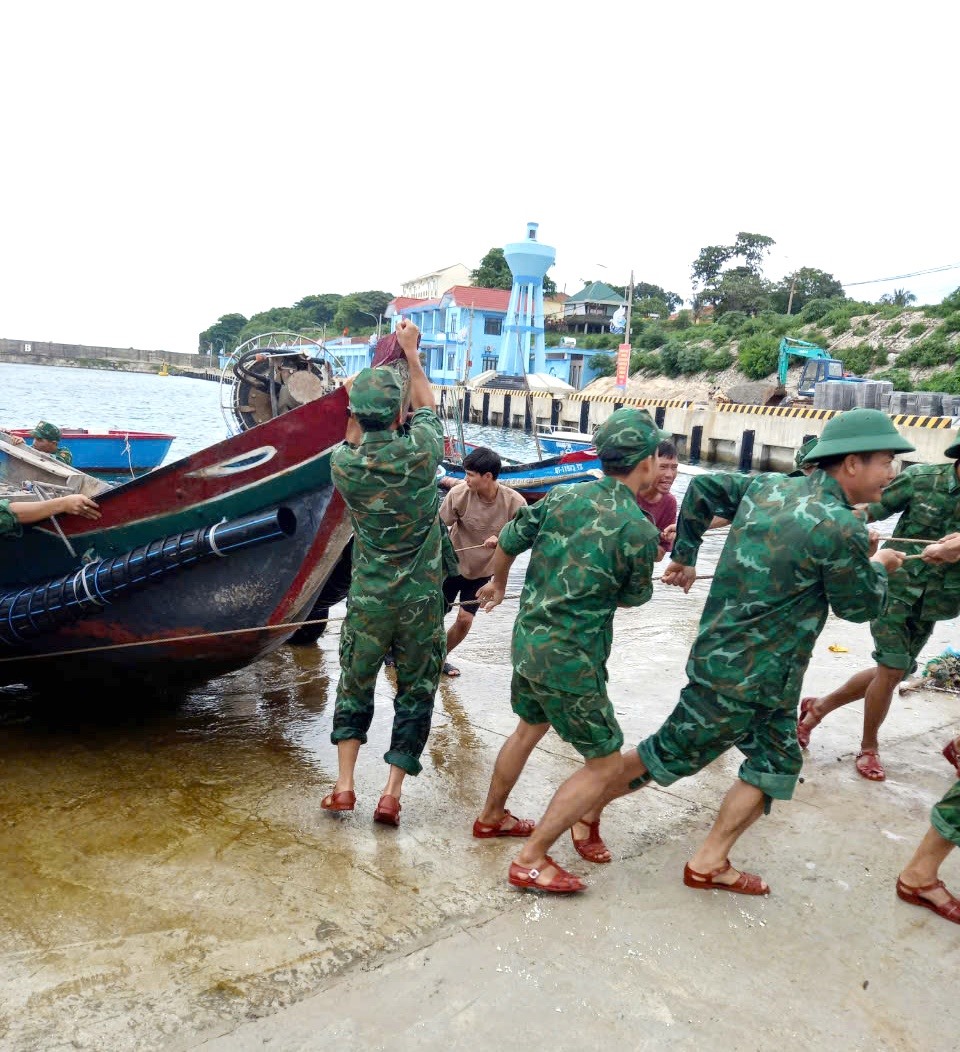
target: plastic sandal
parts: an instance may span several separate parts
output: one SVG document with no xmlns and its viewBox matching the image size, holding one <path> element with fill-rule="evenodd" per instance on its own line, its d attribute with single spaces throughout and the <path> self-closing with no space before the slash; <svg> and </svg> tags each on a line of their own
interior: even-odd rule
<svg viewBox="0 0 960 1052">
<path fill-rule="evenodd" d="M 400 817 L 401 805 L 398 798 L 384 793 L 381 797 L 374 811 L 373 818 L 375 822 L 395 826 L 399 826 L 400 822 Z"/>
<path fill-rule="evenodd" d="M 879 758 L 877 750 L 871 749 L 862 749 L 858 754 L 855 761 L 856 770 L 863 777 L 872 781 L 883 781 L 886 777 L 885 771 Z"/>
<path fill-rule="evenodd" d="M 442 667 L 442 673 L 447 676 L 453 678 L 457 677 L 461 675 L 459 668 L 445 661 Z"/>
<path fill-rule="evenodd" d="M 476 820 L 473 825 L 473 837 L 478 838 L 511 837 L 527 837 L 531 835 L 535 827 L 534 820 L 520 819 L 512 815 L 509 810 L 505 810 L 503 817 L 497 825 L 488 825 Z M 512 817 L 514 824 L 509 826 L 503 825 Z"/>
<path fill-rule="evenodd" d="M 942 754 L 948 762 L 955 768 L 958 778 L 960 778 L 960 755 L 957 750 L 955 741 L 951 740 L 942 750 Z"/>
<path fill-rule="evenodd" d="M 758 875 L 742 872 L 734 883 L 717 882 L 714 878 L 728 871 L 733 868 L 728 858 L 724 865 L 706 874 L 695 872 L 688 864 L 684 866 L 683 881 L 686 886 L 698 889 L 714 889 L 749 895 L 764 895 L 769 894 L 770 890 Z"/>
<path fill-rule="evenodd" d="M 527 867 L 515 862 L 511 863 L 509 870 L 508 880 L 511 885 L 523 889 L 562 894 L 583 891 L 586 887 L 585 883 L 577 876 L 564 870 L 548 856 L 544 856 L 544 865 L 552 867 L 555 871 L 554 875 L 547 883 L 537 883 L 538 879 L 541 875 L 542 869 Z"/>
<path fill-rule="evenodd" d="M 817 697 L 811 696 L 802 699 L 799 712 L 797 732 L 797 739 L 801 749 L 808 749 L 810 738 L 813 729 L 820 724 L 822 718 L 817 716 L 811 711 L 813 703 L 817 701 Z M 804 720 L 808 715 L 815 721 L 812 725 L 804 724 Z"/>
<path fill-rule="evenodd" d="M 350 790 L 330 794 L 321 800 L 321 808 L 328 811 L 335 812 L 344 812 L 354 810 L 356 800 L 355 793 Z"/>
<path fill-rule="evenodd" d="M 907 885 L 898 877 L 896 887 L 896 893 L 900 899 L 910 904 L 927 908 L 951 922 L 960 924 L 960 901 L 947 890 L 943 882 L 939 880 L 926 886 L 914 887 Z M 937 904 L 923 897 L 921 893 L 931 891 L 941 887 L 950 897 L 948 902 Z"/>
<path fill-rule="evenodd" d="M 573 837 L 573 831 L 571 827 L 571 834 L 573 845 L 580 856 L 590 862 L 598 864 L 608 863 L 612 861 L 609 850 L 600 836 L 599 829 L 600 820 L 587 824 L 589 829 L 588 837 L 578 840 Z"/>
</svg>

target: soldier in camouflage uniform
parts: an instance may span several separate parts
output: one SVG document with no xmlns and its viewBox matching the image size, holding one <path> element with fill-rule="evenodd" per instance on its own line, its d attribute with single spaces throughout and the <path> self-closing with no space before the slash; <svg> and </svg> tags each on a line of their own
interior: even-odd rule
<svg viewBox="0 0 960 1052">
<path fill-rule="evenodd" d="M 68 448 L 58 445 L 62 436 L 60 428 L 46 421 L 40 421 L 31 433 L 33 448 L 40 452 L 47 453 L 67 465 L 72 465 L 73 460 L 72 454 Z"/>
<path fill-rule="evenodd" d="M 99 519 L 101 515 L 98 504 L 89 497 L 81 494 L 69 494 L 69 495 L 37 501 L 13 501 L 6 499 L 0 500 L 0 537 L 20 538 L 23 533 L 23 526 L 34 524 L 54 515 L 65 514 L 77 515 L 89 519 Z"/>
<path fill-rule="evenodd" d="M 796 736 L 796 712 L 802 681 L 815 643 L 831 608 L 842 618 L 862 622 L 876 616 L 886 603 L 887 571 L 899 566 L 903 556 L 890 550 L 878 551 L 852 505 L 877 499 L 894 474 L 893 454 L 913 450 L 886 415 L 875 410 L 855 409 L 831 419 L 805 461 L 819 464 L 808 478 L 767 473 L 751 477 L 733 472 L 692 478 L 682 504 L 673 558 L 662 579 L 688 591 L 696 578 L 695 563 L 704 532 L 716 514 L 732 520 L 687 665 L 688 680 L 677 705 L 660 729 L 624 755 L 622 794 L 652 781 L 664 786 L 699 771 L 734 745 L 746 756 L 735 783 L 725 797 L 711 832 L 684 869 L 684 884 L 698 889 L 717 888 L 748 894 L 768 894 L 769 888 L 759 876 L 734 870 L 727 856 L 740 835 L 777 799 L 790 800 L 803 762 Z"/>
<path fill-rule="evenodd" d="M 957 781 L 932 809 L 930 826 L 911 860 L 897 878 L 897 895 L 908 903 L 927 908 L 950 921 L 960 924 L 960 901 L 947 890 L 939 876 L 939 868 L 955 847 L 960 844 L 960 781 Z M 923 562 L 935 565 L 956 564 L 960 559 L 960 533 L 950 533 L 935 544 L 927 545 L 922 554 Z M 944 756 L 960 776 L 960 737 L 956 737 L 943 750 Z"/>
<path fill-rule="evenodd" d="M 860 698 L 864 698 L 863 735 L 855 764 L 860 775 L 872 781 L 883 781 L 886 775 L 878 754 L 878 730 L 887 716 L 897 684 L 917 668 L 916 660 L 937 622 L 960 615 L 960 565 L 936 564 L 912 558 L 891 583 L 887 610 L 870 624 L 875 646 L 872 656 L 877 665 L 857 673 L 836 689 L 825 696 L 803 698 L 798 734 L 802 747 L 807 745 L 812 731 L 828 713 Z M 944 451 L 950 463 L 910 465 L 903 470 L 877 501 L 868 506 L 868 517 L 873 522 L 901 512 L 892 536 L 916 538 L 941 537 L 960 528 L 960 442 L 956 442 Z M 907 553 L 910 545 L 897 545 Z"/>
<path fill-rule="evenodd" d="M 530 837 L 510 867 L 508 881 L 517 887 L 569 893 L 585 888 L 581 879 L 561 869 L 546 853 L 563 830 L 570 829 L 578 852 L 589 861 L 606 862 L 611 858 L 599 834 L 599 821 L 581 821 L 620 770 L 623 736 L 606 691 L 606 664 L 612 644 L 613 617 L 617 606 L 638 606 L 651 599 L 653 565 L 659 554 L 658 532 L 636 503 L 637 490 L 649 488 L 658 476 L 657 446 L 666 436 L 643 410 L 625 408 L 615 411 L 595 433 L 595 443 L 606 477 L 598 481 L 558 487 L 537 503 L 520 509 L 500 533 L 492 565 L 493 578 L 477 592 L 487 613 L 502 601 L 510 568 L 521 551 L 531 551 L 513 634 L 511 704 L 520 721 L 498 755 L 485 805 L 473 828 L 474 837 Z M 586 764 L 558 789 L 539 824 L 516 818 L 506 810 L 507 799 L 534 747 L 551 727 L 583 756 Z"/>
<path fill-rule="evenodd" d="M 418 328 L 404 319 L 396 332 L 409 365 L 410 399 L 414 413 L 408 429 L 397 431 L 404 418 L 401 380 L 392 366 L 361 370 L 350 388 L 351 419 L 346 441 L 333 452 L 331 461 L 334 484 L 348 506 L 355 535 L 347 615 L 340 635 L 340 673 L 331 739 L 338 749 L 339 776 L 332 792 L 321 803 L 329 811 L 354 810 L 354 766 L 373 717 L 375 682 L 386 652 L 392 648 L 396 662 L 397 690 L 391 744 L 383 759 L 390 765 L 387 783 L 373 816 L 376 821 L 398 826 L 403 777 L 421 772 L 420 758 L 428 736 L 445 647 L 442 583 L 449 563 L 444 561 L 436 475 L 443 453 L 443 436 L 430 385 L 418 359 Z"/>
</svg>

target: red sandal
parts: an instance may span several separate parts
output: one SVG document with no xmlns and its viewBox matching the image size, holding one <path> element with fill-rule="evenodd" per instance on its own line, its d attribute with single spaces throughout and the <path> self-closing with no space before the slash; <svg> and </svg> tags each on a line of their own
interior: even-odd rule
<svg viewBox="0 0 960 1052">
<path fill-rule="evenodd" d="M 907 903 L 927 908 L 948 920 L 960 924 L 960 901 L 951 894 L 945 887 L 944 883 L 940 880 L 922 887 L 912 887 L 906 884 L 898 877 L 896 887 L 896 892 L 899 898 Z M 934 890 L 941 887 L 950 897 L 948 902 L 939 904 L 923 897 L 921 893 Z"/>
<path fill-rule="evenodd" d="M 573 845 L 580 856 L 590 862 L 598 864 L 608 863 L 613 860 L 609 850 L 600 836 L 598 820 L 591 823 L 582 823 L 588 825 L 589 831 L 588 837 L 580 840 L 573 837 L 573 829 L 571 826 L 571 834 Z"/>
<path fill-rule="evenodd" d="M 876 781 L 883 781 L 886 777 L 885 771 L 879 758 L 878 751 L 874 749 L 861 749 L 856 758 L 855 765 L 857 772 L 867 780 Z"/>
<path fill-rule="evenodd" d="M 395 826 L 399 826 L 400 822 L 400 817 L 401 805 L 398 798 L 388 794 L 381 795 L 381 797 L 374 811 L 373 818 L 374 822 Z"/>
<path fill-rule="evenodd" d="M 684 866 L 683 881 L 686 886 L 698 889 L 715 889 L 750 895 L 764 895 L 769 894 L 770 890 L 758 875 L 742 872 L 734 883 L 717 882 L 714 878 L 729 871 L 733 868 L 728 858 L 724 865 L 706 874 L 695 871 L 688 864 Z"/>
<path fill-rule="evenodd" d="M 942 750 L 942 754 L 947 761 L 955 768 L 958 778 L 960 778 L 960 755 L 957 750 L 955 740 L 951 740 Z"/>
<path fill-rule="evenodd" d="M 473 825 L 472 835 L 476 838 L 512 837 L 529 837 L 534 830 L 535 824 L 534 820 L 521 819 L 513 816 L 509 810 L 505 810 L 503 818 L 496 825 L 489 825 L 476 820 Z M 513 825 L 508 826 L 504 825 L 509 819 L 513 819 Z"/>
<path fill-rule="evenodd" d="M 821 721 L 823 717 L 818 717 L 811 711 L 814 703 L 818 700 L 816 696 L 802 698 L 800 705 L 797 730 L 797 739 L 801 749 L 808 749 L 811 733 Z M 804 720 L 809 716 L 814 722 L 810 724 L 804 724 Z"/>
<path fill-rule="evenodd" d="M 351 790 L 336 792 L 327 795 L 321 802 L 321 808 L 328 811 L 335 812 L 344 812 L 354 810 L 356 800 L 355 793 Z"/>
<path fill-rule="evenodd" d="M 577 876 L 564 870 L 548 856 L 544 856 L 544 866 L 551 866 L 555 871 L 554 876 L 546 883 L 538 883 L 537 878 L 541 877 L 542 869 L 534 867 L 526 867 L 516 862 L 512 862 L 509 869 L 508 881 L 512 885 L 519 888 L 552 893 L 569 893 L 581 891 L 586 888 L 586 884 Z"/>
</svg>

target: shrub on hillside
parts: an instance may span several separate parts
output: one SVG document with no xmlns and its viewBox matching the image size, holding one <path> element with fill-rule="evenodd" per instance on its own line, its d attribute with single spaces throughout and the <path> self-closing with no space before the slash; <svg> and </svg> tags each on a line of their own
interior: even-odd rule
<svg viewBox="0 0 960 1052">
<path fill-rule="evenodd" d="M 927 330 L 926 324 L 922 322 L 915 322 L 910 325 L 907 330 L 907 336 L 910 338 L 916 338 L 924 334 Z"/>
<path fill-rule="evenodd" d="M 944 320 L 941 328 L 946 333 L 951 333 L 960 332 L 960 309 L 948 315 Z"/>
<path fill-rule="evenodd" d="M 952 363 L 957 359 L 960 349 L 954 344 L 949 344 L 944 333 L 939 329 L 925 339 L 916 343 L 899 354 L 897 360 L 898 366 L 909 366 L 930 367 Z"/>
<path fill-rule="evenodd" d="M 897 391 L 909 392 L 914 390 L 914 386 L 909 374 L 908 370 L 900 368 L 892 368 L 874 374 L 872 379 L 877 380 L 890 381 L 893 385 L 893 389 Z"/>
<path fill-rule="evenodd" d="M 684 330 L 690 328 L 692 324 L 692 312 L 689 310 L 681 310 L 677 315 L 672 324 L 676 330 Z"/>
<path fill-rule="evenodd" d="M 903 327 L 901 320 L 895 320 L 888 325 L 886 329 L 886 334 L 891 336 L 895 335 L 901 331 Z"/>
<path fill-rule="evenodd" d="M 659 353 L 662 372 L 669 377 L 675 377 L 680 375 L 681 371 L 679 359 L 679 353 L 683 349 L 681 344 L 672 341 L 668 341 L 659 348 Z"/>
<path fill-rule="evenodd" d="M 614 375 L 616 368 L 616 361 L 612 356 L 605 354 L 597 354 L 592 356 L 588 360 L 588 367 L 594 372 L 596 376 L 605 376 Z"/>
<path fill-rule="evenodd" d="M 940 317 L 945 318 L 955 311 L 960 310 L 960 286 L 953 292 L 945 297 L 939 305 L 926 307 L 924 312 L 929 317 Z"/>
<path fill-rule="evenodd" d="M 774 373 L 778 364 L 778 350 L 779 340 L 770 334 L 762 335 L 758 334 L 747 337 L 740 345 L 738 353 L 738 364 L 741 371 L 749 378 L 753 380 L 760 380 Z"/>
<path fill-rule="evenodd" d="M 952 394 L 960 394 L 960 371 L 956 367 L 948 370 L 939 370 L 917 384 L 917 390 L 934 391 Z"/>
<path fill-rule="evenodd" d="M 703 369 L 718 372 L 731 368 L 735 360 L 733 355 L 728 348 L 723 348 L 706 352 L 703 357 Z"/>
<path fill-rule="evenodd" d="M 704 368 L 704 354 L 703 349 L 695 345 L 680 345 L 676 353 L 677 363 L 680 372 L 687 375 L 699 372 Z"/>
<path fill-rule="evenodd" d="M 842 359 L 845 369 L 857 375 L 864 375 L 876 364 L 886 364 L 886 352 L 868 343 L 861 343 L 856 347 L 848 349 L 842 352 Z"/>
<path fill-rule="evenodd" d="M 662 371 L 662 365 L 660 353 L 656 351 L 649 352 L 635 352 L 631 355 L 630 368 L 630 373 L 636 373 L 641 372 L 652 375 L 659 375 Z"/>
<path fill-rule="evenodd" d="M 657 324 L 644 325 L 636 339 L 636 345 L 645 350 L 655 350 L 664 345 L 667 341 L 667 335 L 661 326 Z"/>
<path fill-rule="evenodd" d="M 811 323 L 818 322 L 832 312 L 836 304 L 836 300 L 824 299 L 814 299 L 805 304 L 797 316 L 804 323 Z"/>
</svg>

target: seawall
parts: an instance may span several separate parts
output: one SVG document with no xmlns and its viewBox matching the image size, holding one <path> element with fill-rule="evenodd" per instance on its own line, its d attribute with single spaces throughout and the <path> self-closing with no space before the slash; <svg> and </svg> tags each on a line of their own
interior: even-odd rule
<svg viewBox="0 0 960 1052">
<path fill-rule="evenodd" d="M 736 465 L 744 470 L 793 470 L 795 453 L 807 438 L 819 435 L 830 418 L 839 411 L 798 407 L 774 407 L 725 403 L 696 403 L 688 400 L 592 395 L 588 392 L 574 392 L 559 398 L 548 392 L 519 393 L 515 390 L 485 388 L 476 390 L 433 386 L 449 408 L 456 400 L 464 419 L 472 423 L 526 429 L 559 426 L 589 433 L 622 405 L 647 408 L 661 427 L 673 434 L 682 459 L 693 462 L 702 461 Z M 942 451 L 956 439 L 957 417 L 890 416 L 898 430 L 916 449 L 915 453 L 902 455 L 903 463 L 932 463 L 946 461 Z"/>
<path fill-rule="evenodd" d="M 160 350 L 65 344 L 47 341 L 35 341 L 0 338 L 0 362 L 138 372 L 158 373 L 165 366 L 171 374 L 207 379 L 219 379 L 220 369 L 217 358 L 208 355 L 172 353 Z"/>
</svg>

